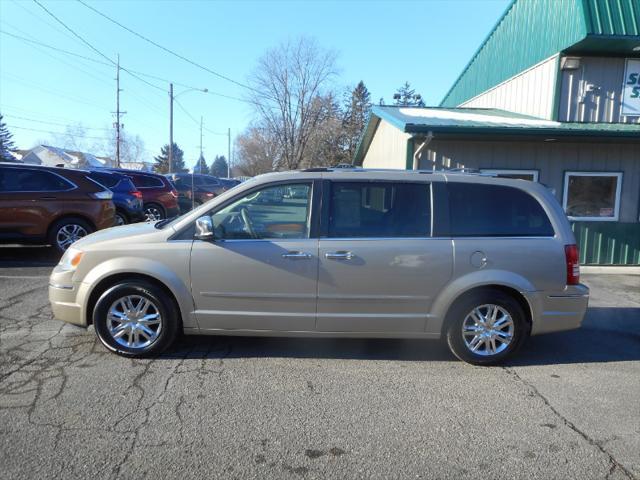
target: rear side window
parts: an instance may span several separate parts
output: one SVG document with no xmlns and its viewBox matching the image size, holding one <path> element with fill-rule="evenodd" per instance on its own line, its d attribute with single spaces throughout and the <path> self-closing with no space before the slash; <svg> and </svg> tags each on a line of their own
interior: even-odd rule
<svg viewBox="0 0 640 480">
<path fill-rule="evenodd" d="M 132 175 L 131 177 L 135 186 L 139 188 L 161 188 L 165 186 L 162 180 L 156 177 L 148 175 Z"/>
<path fill-rule="evenodd" d="M 116 186 L 121 177 L 117 175 L 110 174 L 101 172 L 90 172 L 92 173 L 88 176 L 92 179 L 98 182 L 102 185 L 108 188 L 111 188 Z"/>
<path fill-rule="evenodd" d="M 550 222 L 544 210 L 536 199 L 524 191 L 516 188 L 503 186 L 480 184 L 458 183 L 448 183 L 450 206 L 450 223 L 452 236 L 472 237 L 483 236 L 553 236 L 554 232 Z"/>
<path fill-rule="evenodd" d="M 331 190 L 330 214 L 328 230 L 328 236 L 332 238 L 361 237 L 425 237 L 430 235 L 431 216 L 430 193 L 430 185 L 425 183 L 347 182 L 333 182 Z"/>
<path fill-rule="evenodd" d="M 4 168 L 0 170 L 0 191 L 9 192 L 30 192 L 63 191 L 72 189 L 74 185 L 56 174 L 42 170 L 36 170 L 24 169 L 26 170 Z"/>
</svg>

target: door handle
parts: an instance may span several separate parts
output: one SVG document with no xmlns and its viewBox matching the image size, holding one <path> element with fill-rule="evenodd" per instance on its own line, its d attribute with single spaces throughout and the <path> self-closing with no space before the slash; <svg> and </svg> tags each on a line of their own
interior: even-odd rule
<svg viewBox="0 0 640 480">
<path fill-rule="evenodd" d="M 329 259 L 342 260 L 349 260 L 354 258 L 355 256 L 352 252 L 348 251 L 338 251 L 336 252 L 331 252 L 325 253 L 325 258 Z"/>
<path fill-rule="evenodd" d="M 291 259 L 309 259 L 313 256 L 310 254 L 305 252 L 295 251 L 291 251 L 286 253 L 282 254 L 282 258 Z"/>
</svg>

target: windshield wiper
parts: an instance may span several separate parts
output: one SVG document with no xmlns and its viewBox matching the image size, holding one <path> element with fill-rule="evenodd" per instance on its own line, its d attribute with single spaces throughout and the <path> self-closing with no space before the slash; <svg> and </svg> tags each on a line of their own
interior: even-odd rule
<svg viewBox="0 0 640 480">
<path fill-rule="evenodd" d="M 176 216 L 172 216 L 174 217 L 167 218 L 159 221 L 154 224 L 155 228 L 157 229 L 161 229 L 176 218 L 178 217 Z"/>
</svg>

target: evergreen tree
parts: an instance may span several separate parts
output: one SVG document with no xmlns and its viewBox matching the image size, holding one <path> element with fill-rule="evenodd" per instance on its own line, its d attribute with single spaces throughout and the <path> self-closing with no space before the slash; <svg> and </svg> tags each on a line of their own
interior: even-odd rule
<svg viewBox="0 0 640 480">
<path fill-rule="evenodd" d="M 169 159 L 169 145 L 167 144 L 162 147 L 160 155 L 154 158 L 155 162 L 153 169 L 155 173 L 180 173 L 187 172 L 187 169 L 184 162 L 184 153 L 174 141 L 172 151 L 172 171 L 170 172 Z"/>
<path fill-rule="evenodd" d="M 199 158 L 195 166 L 194 165 L 193 173 L 202 174 L 209 174 L 209 168 L 204 157 L 202 153 L 201 153 Z"/>
<path fill-rule="evenodd" d="M 346 97 L 344 104 L 344 115 L 342 124 L 344 133 L 344 147 L 347 161 L 351 161 L 354 155 L 359 141 L 364 131 L 372 106 L 370 93 L 362 80 Z"/>
<path fill-rule="evenodd" d="M 399 106 L 425 107 L 425 105 L 420 94 L 416 94 L 414 89 L 413 89 L 407 80 L 404 85 L 397 89 L 394 95 L 394 105 Z"/>
<path fill-rule="evenodd" d="M 14 157 L 9 152 L 16 149 L 13 143 L 12 138 L 12 134 L 8 130 L 5 123 L 2 121 L 3 117 L 0 113 L 0 161 L 12 162 L 16 161 Z"/>
<path fill-rule="evenodd" d="M 224 155 L 219 155 L 221 156 L 216 156 L 211 166 L 210 170 L 210 174 L 216 177 L 220 177 L 225 178 L 228 174 L 228 166 L 227 161 Z"/>
</svg>

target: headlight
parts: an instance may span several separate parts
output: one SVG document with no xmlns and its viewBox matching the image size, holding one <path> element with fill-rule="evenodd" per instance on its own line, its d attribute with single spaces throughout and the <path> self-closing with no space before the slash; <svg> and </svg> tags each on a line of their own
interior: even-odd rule
<svg viewBox="0 0 640 480">
<path fill-rule="evenodd" d="M 66 250 L 59 263 L 61 270 L 65 271 L 69 271 L 73 270 L 77 267 L 81 260 L 84 253 L 77 249 L 71 247 Z"/>
</svg>

